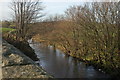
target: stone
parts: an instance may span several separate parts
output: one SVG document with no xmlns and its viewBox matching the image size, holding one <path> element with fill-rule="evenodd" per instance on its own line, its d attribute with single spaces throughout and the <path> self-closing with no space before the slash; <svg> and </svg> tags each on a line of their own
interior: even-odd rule
<svg viewBox="0 0 120 80">
<path fill-rule="evenodd" d="M 0 68 L 2 65 L 2 75 L 3 79 L 8 78 L 22 78 L 20 79 L 25 78 L 44 78 L 48 79 L 49 78 L 53 78 L 53 77 L 47 74 L 45 70 L 42 69 L 42 67 L 38 66 L 34 61 L 25 55 L 23 53 L 13 46 L 9 44 L 5 41 L 3 40 L 2 50 L 2 54 L 1 52 L 0 55 L 2 55 L 2 63 L 0 63 Z"/>
<path fill-rule="evenodd" d="M 4 71 L 1 73 L 5 73 L 3 75 L 4 78 L 48 78 L 50 77 L 45 74 L 41 74 L 45 72 L 42 72 L 42 70 L 38 68 L 38 67 L 31 64 L 28 65 L 19 65 L 13 66 L 3 67 L 2 71 Z M 39 70 L 39 72 L 36 72 L 36 70 Z M 12 70 L 12 71 L 11 72 L 11 70 Z"/>
</svg>

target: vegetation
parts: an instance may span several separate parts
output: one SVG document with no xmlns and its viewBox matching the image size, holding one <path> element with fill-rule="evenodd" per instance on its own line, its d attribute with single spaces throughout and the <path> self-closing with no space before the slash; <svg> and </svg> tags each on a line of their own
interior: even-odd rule
<svg viewBox="0 0 120 80">
<path fill-rule="evenodd" d="M 34 36 L 33 39 L 44 43 L 48 45 L 52 45 L 57 48 L 61 49 L 63 51 L 68 55 L 78 58 L 81 60 L 87 61 L 98 68 L 100 68 L 113 76 L 115 76 L 119 77 L 120 69 L 120 59 L 119 48 L 118 43 L 119 45 L 119 39 L 118 41 L 119 34 L 118 32 L 119 26 L 118 22 L 120 18 L 118 16 L 120 11 L 118 6 L 120 5 L 119 3 L 111 2 L 104 2 L 98 3 L 100 2 L 96 2 L 94 3 L 87 3 L 83 5 L 85 6 L 72 6 L 65 11 L 65 16 L 58 15 L 53 17 L 50 17 L 43 22 L 34 24 L 34 26 L 33 27 L 37 26 L 35 27 L 37 28 L 31 28 L 30 33 L 32 30 L 32 35 L 34 32 Z"/>
<path fill-rule="evenodd" d="M 11 4 L 11 9 L 13 10 L 14 14 L 14 20 L 16 28 L 17 28 L 16 33 L 17 37 L 16 35 L 16 40 L 23 39 L 23 40 L 27 40 L 26 37 L 27 33 L 29 29 L 29 24 L 35 21 L 43 16 L 41 13 L 41 12 L 43 9 L 42 5 L 41 7 L 41 2 L 39 2 L 39 0 L 32 2 L 34 1 L 29 0 L 25 1 L 26 0 L 13 0 L 13 2 Z"/>
<path fill-rule="evenodd" d="M 33 23 L 34 20 L 36 20 L 42 16 L 44 15 L 38 14 L 43 8 L 42 7 L 38 7 L 39 3 L 37 2 L 30 4 L 28 4 L 32 2 L 27 3 L 23 2 L 14 1 L 13 4 L 12 8 L 15 14 L 14 16 L 15 20 L 13 26 L 15 23 L 16 29 L 16 30 L 8 36 L 4 35 L 6 40 L 8 39 L 15 42 L 14 44 L 19 43 L 21 44 L 22 42 L 24 43 L 27 39 L 32 38 L 33 40 L 41 42 L 48 45 L 51 45 L 61 50 L 68 55 L 75 57 L 83 61 L 86 61 L 95 66 L 98 68 L 100 68 L 111 75 L 111 76 L 118 77 L 120 76 L 120 48 L 120 39 L 119 35 L 120 31 L 119 29 L 120 23 L 120 1 L 119 3 L 115 2 L 101 2 L 85 3 L 84 5 L 76 6 L 72 6 L 67 9 L 66 10 L 64 15 L 59 15 L 51 16 L 41 22 L 35 22 Z M 9 25 L 8 22 L 5 24 Z M 24 46 L 24 44 L 21 45 Z"/>
<path fill-rule="evenodd" d="M 22 51 L 28 56 L 34 60 L 38 60 L 37 56 L 35 54 L 33 49 L 29 46 L 28 41 L 27 43 L 28 38 L 27 36 L 30 25 L 30 23 L 32 23 L 36 21 L 43 16 L 41 12 L 43 9 L 42 5 L 41 7 L 41 2 L 39 2 L 39 0 L 32 2 L 34 1 L 29 0 L 25 1 L 27 0 L 13 0 L 12 4 L 11 2 L 11 7 L 10 7 L 13 12 L 13 20 L 12 22 L 8 21 L 4 21 L 2 22 L 2 26 L 3 28 L 4 26 L 3 31 L 6 33 L 2 34 L 4 39 L 8 41 L 7 42 L 11 43 L 13 45 Z M 4 31 L 9 31 L 8 33 Z M 16 29 L 11 29 L 11 28 L 15 28 Z M 10 31 L 11 30 L 13 31 Z"/>
<path fill-rule="evenodd" d="M 0 28 L 0 32 L 1 31 L 4 33 L 14 31 L 16 30 L 12 28 Z"/>
</svg>

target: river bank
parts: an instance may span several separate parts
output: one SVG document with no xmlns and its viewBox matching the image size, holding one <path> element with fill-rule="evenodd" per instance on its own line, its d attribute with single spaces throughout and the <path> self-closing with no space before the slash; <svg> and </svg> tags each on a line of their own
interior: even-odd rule
<svg viewBox="0 0 120 80">
<path fill-rule="evenodd" d="M 120 77 L 119 74 L 120 76 L 119 71 L 120 71 L 118 67 L 118 69 L 115 68 L 115 69 L 108 66 L 104 67 L 106 66 L 103 66 L 100 64 L 95 60 L 89 60 L 81 59 L 75 56 L 69 55 L 71 54 L 63 53 L 67 56 L 69 56 L 73 57 L 73 58 L 83 62 L 85 62 L 86 65 L 90 65 L 94 66 L 96 70 L 110 75 L 112 79 L 114 79 L 119 80 L 120 78 Z M 57 47 L 54 46 L 55 51 L 57 49 L 58 49 L 62 51 L 62 49 L 60 49 L 60 48 L 56 46 Z M 39 41 L 33 40 L 32 39 L 33 42 L 38 43 L 39 43 Z M 45 44 L 46 46 L 45 42 L 43 42 L 43 46 Z M 42 43 L 41 41 L 40 43 Z M 50 46 L 49 44 L 48 46 Z M 52 45 L 51 44 L 51 46 L 52 46 Z M 64 52 L 64 51 L 63 50 L 63 52 Z"/>
<path fill-rule="evenodd" d="M 10 44 L 14 46 L 24 53 L 25 55 L 29 57 L 34 61 L 38 61 L 37 55 L 35 54 L 34 50 L 30 47 L 28 42 L 26 41 L 19 41 L 15 40 L 12 38 L 8 38 L 4 37 L 4 41 L 5 40 Z"/>
<path fill-rule="evenodd" d="M 45 46 L 41 44 L 43 43 L 31 43 L 30 46 L 34 49 L 36 54 L 37 54 L 38 58 L 40 58 L 39 65 L 41 65 L 48 73 L 52 75 L 56 78 L 73 78 L 84 79 L 82 80 L 87 79 L 102 80 L 109 80 L 112 78 L 108 77 L 110 76 L 106 74 L 96 70 L 92 65 L 90 66 L 91 65 L 86 65 L 86 63 L 78 60 L 79 59 L 72 58 L 74 57 L 67 56 L 61 51 L 57 49 L 55 50 L 57 51 L 54 50 L 52 46 Z"/>
<path fill-rule="evenodd" d="M 50 78 L 52 78 L 52 76 L 48 75 L 44 69 L 40 66 L 39 66 L 31 59 L 25 55 L 20 50 L 16 48 L 12 45 L 11 45 L 5 41 L 3 39 L 2 44 L 2 54 L 1 52 L 2 58 L 2 76 L 3 80 L 7 80 L 11 78 L 13 79 L 17 79 L 17 78 L 21 79 L 25 78 L 29 80 L 31 80 L 29 79 L 33 80 L 33 78 L 36 78 L 44 80 L 43 79 L 45 78 L 47 80 Z"/>
</svg>

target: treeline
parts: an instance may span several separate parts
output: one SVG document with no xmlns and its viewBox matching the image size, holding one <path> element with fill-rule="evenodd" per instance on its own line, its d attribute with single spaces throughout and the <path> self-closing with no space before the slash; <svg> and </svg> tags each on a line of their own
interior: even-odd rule
<svg viewBox="0 0 120 80">
<path fill-rule="evenodd" d="M 84 5 L 80 6 L 72 6 L 67 9 L 64 16 L 62 15 L 55 15 L 57 16 L 47 18 L 44 22 L 37 23 L 33 24 L 33 28 L 32 26 L 30 31 L 29 31 L 35 40 L 43 41 L 49 45 L 52 45 L 59 49 L 63 51 L 67 54 L 85 61 L 89 61 L 90 62 L 97 67 L 102 69 L 113 76 L 115 76 L 119 77 L 120 69 L 120 57 L 119 48 L 120 46 L 117 44 L 120 44 L 119 39 L 119 26 L 120 26 L 119 22 L 120 20 L 119 16 L 120 12 L 120 3 L 114 2 L 96 2 L 92 3 L 85 3 Z"/>
</svg>

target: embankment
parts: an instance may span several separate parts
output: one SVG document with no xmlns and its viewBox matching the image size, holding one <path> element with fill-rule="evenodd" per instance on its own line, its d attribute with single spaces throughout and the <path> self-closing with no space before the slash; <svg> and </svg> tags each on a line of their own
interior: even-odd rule
<svg viewBox="0 0 120 80">
<path fill-rule="evenodd" d="M 3 39 L 2 46 L 2 53 L 0 53 L 2 56 L 2 75 L 3 79 L 10 78 L 24 78 L 28 79 L 33 78 L 41 78 L 41 79 L 43 78 L 48 79 L 53 77 L 49 75 L 43 70 L 45 69 L 41 69 L 43 68 L 34 63 L 34 61 L 25 55 L 19 50 L 5 41 Z"/>
<path fill-rule="evenodd" d="M 3 39 L 7 41 L 9 43 L 14 46 L 21 51 L 27 56 L 33 60 L 34 61 L 38 61 L 37 55 L 35 54 L 34 50 L 30 47 L 28 42 L 27 41 L 23 41 L 15 40 L 12 38 L 7 38 L 3 37 Z"/>
</svg>

